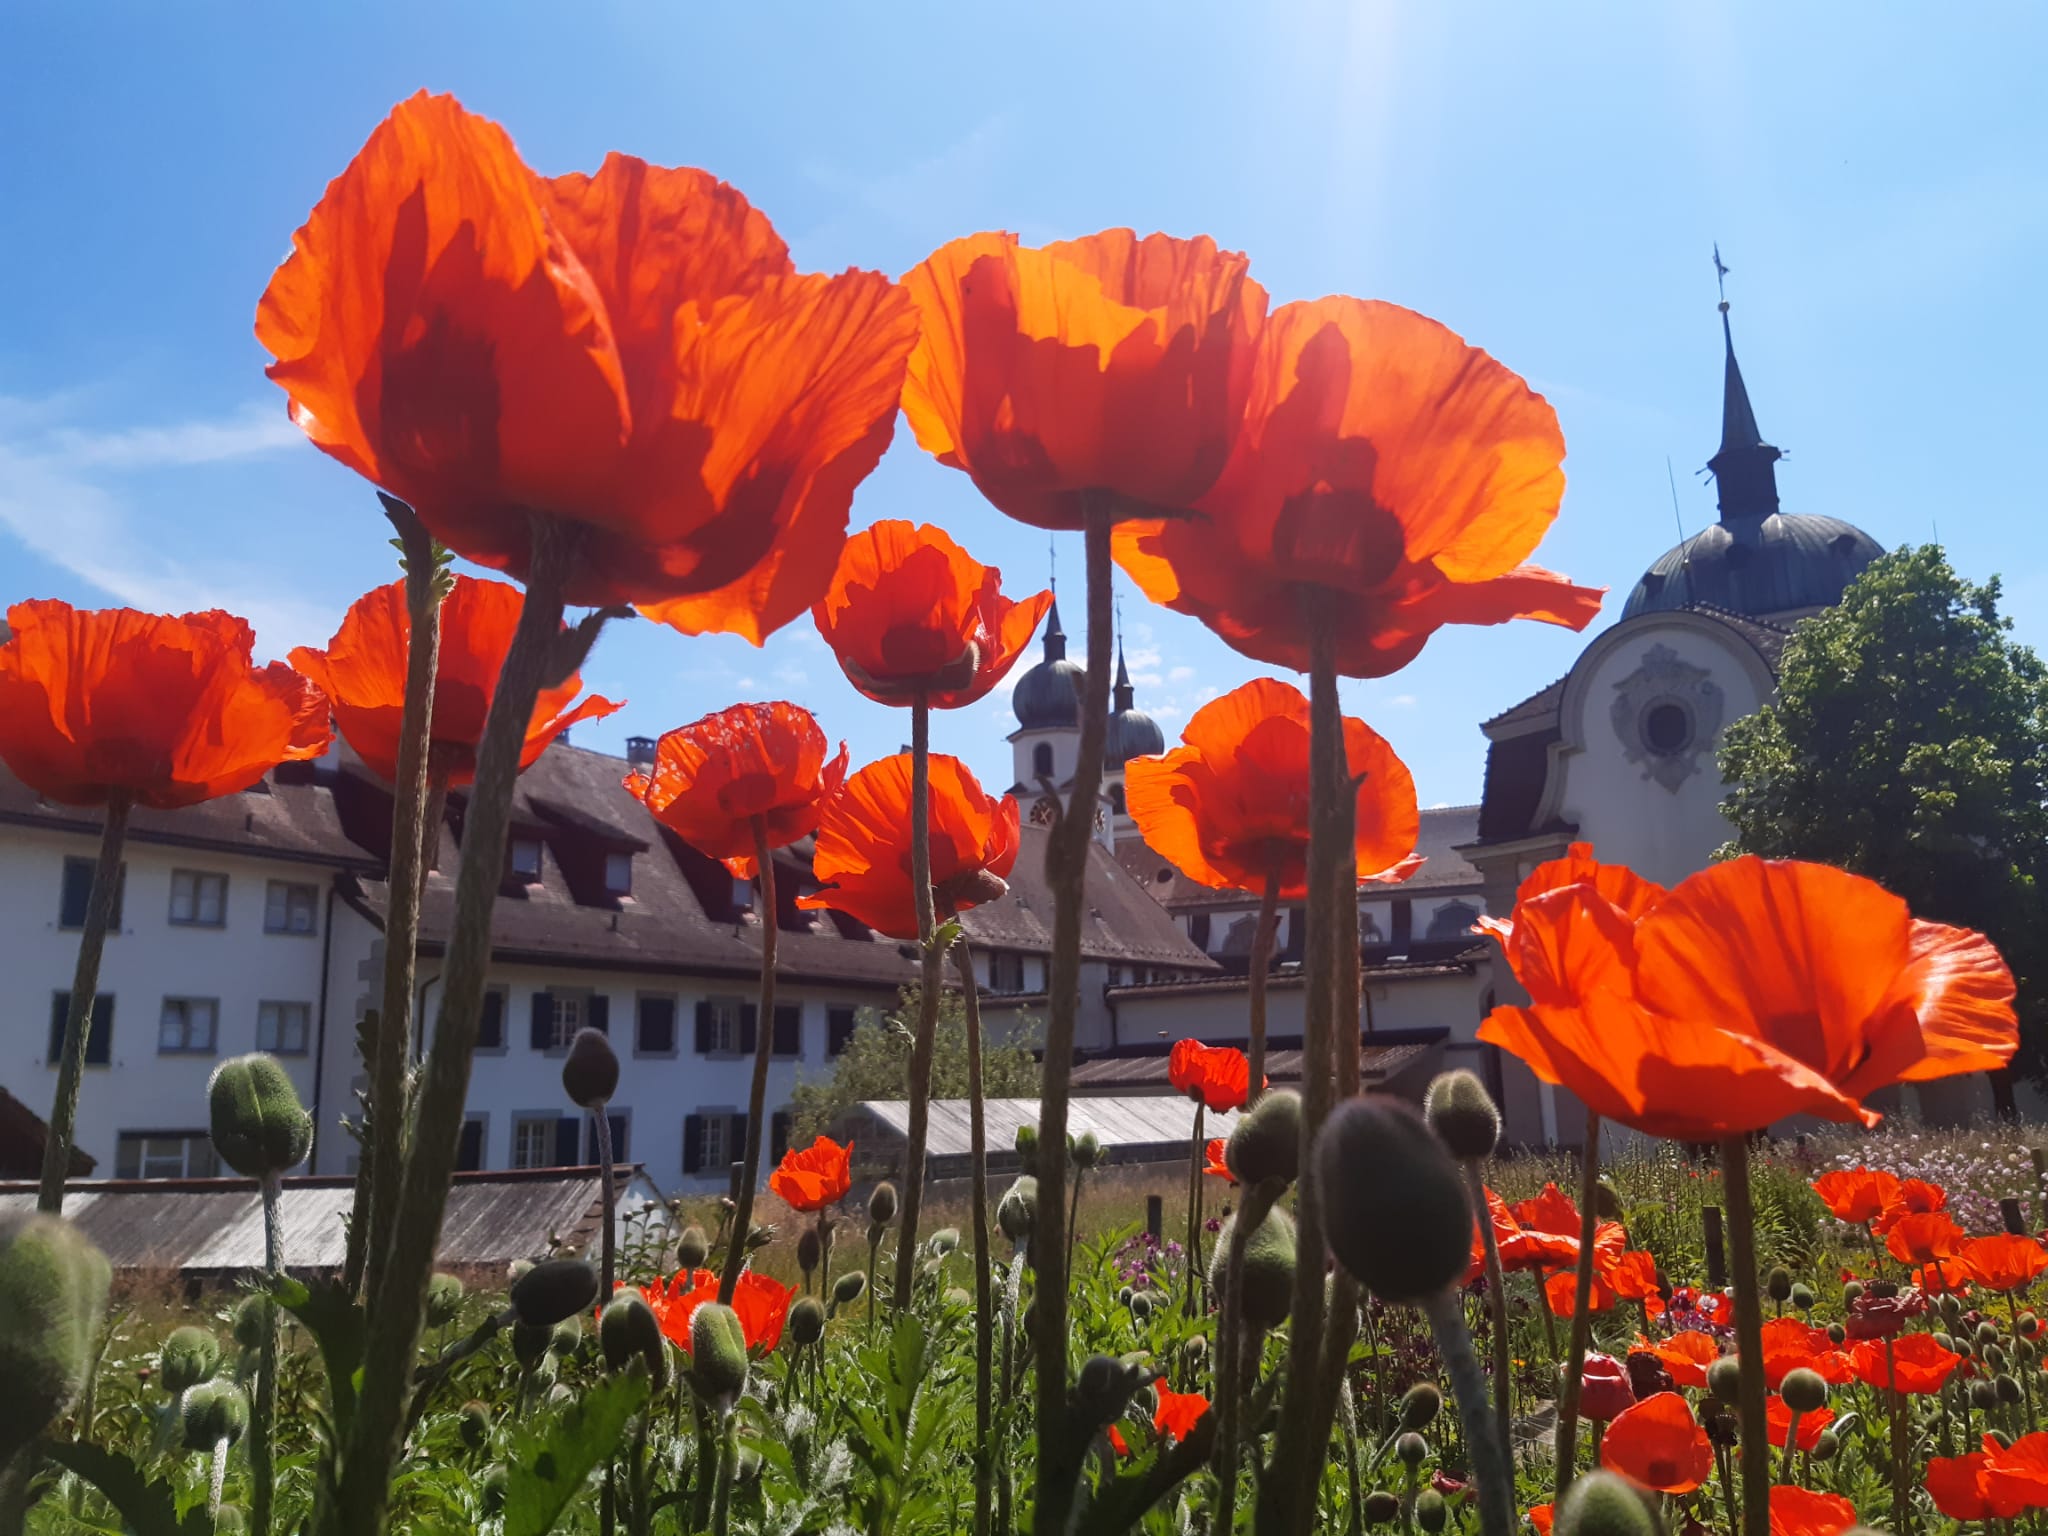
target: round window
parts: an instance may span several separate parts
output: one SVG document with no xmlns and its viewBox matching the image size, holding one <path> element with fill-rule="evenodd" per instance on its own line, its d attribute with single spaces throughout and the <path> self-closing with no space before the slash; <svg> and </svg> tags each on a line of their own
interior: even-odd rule
<svg viewBox="0 0 2048 1536">
<path fill-rule="evenodd" d="M 1641 716 L 1641 731 L 1644 742 L 1650 751 L 1662 756 L 1672 756 L 1684 751 L 1693 741 L 1693 724 L 1690 712 L 1681 704 L 1667 699 L 1654 704 Z"/>
</svg>

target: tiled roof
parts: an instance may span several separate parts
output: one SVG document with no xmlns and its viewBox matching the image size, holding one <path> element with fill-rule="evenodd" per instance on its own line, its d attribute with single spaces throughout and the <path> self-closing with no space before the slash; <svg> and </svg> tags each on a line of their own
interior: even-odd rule
<svg viewBox="0 0 2048 1536">
<path fill-rule="evenodd" d="M 1141 1055 L 1114 1055 L 1079 1061 L 1072 1070 L 1071 1085 L 1078 1093 L 1171 1093 L 1168 1053 L 1162 1050 Z M 1367 1084 L 1384 1083 L 1429 1054 L 1448 1036 L 1448 1030 L 1429 1031 L 1431 1038 L 1381 1042 L 1368 1037 L 1361 1043 L 1360 1066 L 1362 1081 Z M 1264 1063 L 1267 1079 L 1278 1086 L 1301 1082 L 1303 1054 L 1298 1039 L 1290 1042 L 1270 1042 Z"/>
</svg>

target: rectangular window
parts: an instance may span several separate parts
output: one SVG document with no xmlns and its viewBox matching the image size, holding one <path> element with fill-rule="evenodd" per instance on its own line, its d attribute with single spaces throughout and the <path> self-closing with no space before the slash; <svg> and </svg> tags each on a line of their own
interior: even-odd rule
<svg viewBox="0 0 2048 1536">
<path fill-rule="evenodd" d="M 479 1113 L 467 1115 L 462 1127 L 455 1167 L 457 1171 L 480 1171 L 484 1166 L 484 1151 L 488 1121 L 487 1115 Z"/>
<path fill-rule="evenodd" d="M 260 1003 L 257 1036 L 257 1049 L 279 1055 L 301 1055 L 307 1052 L 310 1033 L 311 1005 L 305 1002 L 265 1001 Z"/>
<path fill-rule="evenodd" d="M 87 1026 L 85 1064 L 89 1066 L 108 1066 L 111 1060 L 111 1033 L 113 1024 L 115 998 L 110 994 L 102 992 L 96 995 Z M 59 1064 L 71 995 L 68 991 L 54 993 L 46 1064 L 53 1067 Z"/>
<path fill-rule="evenodd" d="M 676 1049 L 676 997 L 664 995 L 643 995 L 638 999 L 634 1050 L 636 1054 L 663 1056 L 674 1054 Z"/>
<path fill-rule="evenodd" d="M 218 1176 L 219 1162 L 206 1131 L 146 1131 L 120 1133 L 117 1139 L 115 1178 L 130 1179 L 203 1178 Z"/>
<path fill-rule="evenodd" d="M 488 988 L 485 993 L 480 1017 L 476 1050 L 482 1052 L 502 1052 L 505 1048 L 505 1017 L 507 1002 L 506 990 L 502 988 Z"/>
<path fill-rule="evenodd" d="M 632 855 L 625 852 L 613 852 L 606 855 L 604 870 L 606 891 L 611 895 L 621 897 L 629 895 L 632 889 Z"/>
<path fill-rule="evenodd" d="M 159 1038 L 159 1054 L 211 1054 L 215 1052 L 218 1003 L 216 999 L 165 997 L 160 1015 Z"/>
<path fill-rule="evenodd" d="M 544 1116 L 521 1116 L 514 1121 L 511 1155 L 511 1166 L 516 1169 L 531 1169 L 555 1166 L 556 1128 L 557 1117 L 551 1114 Z"/>
<path fill-rule="evenodd" d="M 272 934 L 313 935 L 316 929 L 318 890 L 314 885 L 281 881 L 269 881 L 266 892 L 265 931 Z"/>
<path fill-rule="evenodd" d="M 802 1010 L 799 1004 L 783 1004 L 774 1009 L 772 1025 L 771 1054 L 778 1057 L 795 1058 L 802 1055 Z"/>
<path fill-rule="evenodd" d="M 737 1054 L 745 1049 L 742 1040 L 742 1022 L 747 1006 L 742 1000 L 734 998 L 708 998 L 697 1004 L 697 1029 L 696 1050 L 702 1054 Z"/>
<path fill-rule="evenodd" d="M 700 1165 L 704 1170 L 717 1171 L 726 1168 L 732 1160 L 729 1145 L 732 1117 L 728 1115 L 713 1114 L 702 1117 L 702 1136 L 700 1144 Z"/>
<path fill-rule="evenodd" d="M 508 862 L 511 876 L 516 881 L 531 883 L 540 881 L 542 874 L 542 843 L 535 838 L 515 837 L 510 841 Z"/>
<path fill-rule="evenodd" d="M 1017 994 L 1025 991 L 1023 956 L 1017 952 L 995 951 L 990 956 L 990 988 L 992 992 L 1003 994 Z"/>
<path fill-rule="evenodd" d="M 752 910 L 754 903 L 754 883 L 752 879 L 735 876 L 733 880 L 733 905 L 735 912 L 744 913 Z"/>
<path fill-rule="evenodd" d="M 220 927 L 225 925 L 227 876 L 221 873 L 175 869 L 171 873 L 169 923 L 179 926 Z"/>
<path fill-rule="evenodd" d="M 96 863 L 95 859 L 75 856 L 64 859 L 60 897 L 59 928 L 72 930 L 82 929 L 85 924 Z M 120 869 L 108 931 L 110 935 L 120 931 L 123 896 L 125 888 L 125 863 Z"/>
<path fill-rule="evenodd" d="M 584 1025 L 586 999 L 581 994 L 567 993 L 553 994 L 553 1023 L 550 1049 L 560 1051 L 565 1050 L 574 1036 Z"/>
<path fill-rule="evenodd" d="M 827 1010 L 827 1056 L 837 1056 L 845 1050 L 857 1027 L 857 1011 L 851 1007 L 832 1007 Z"/>
</svg>

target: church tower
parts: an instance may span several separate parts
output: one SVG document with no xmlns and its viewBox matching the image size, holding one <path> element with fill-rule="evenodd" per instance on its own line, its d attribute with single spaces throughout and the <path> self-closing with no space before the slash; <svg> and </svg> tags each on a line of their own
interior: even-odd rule
<svg viewBox="0 0 2048 1536">
<path fill-rule="evenodd" d="M 1062 801 L 1070 789 L 1079 754 L 1080 697 L 1085 668 L 1067 655 L 1067 640 L 1055 600 L 1049 609 L 1042 638 L 1043 659 L 1020 676 L 1012 690 L 1012 705 L 1019 727 L 1007 737 L 1013 748 L 1014 783 L 1011 787 L 1031 824 L 1051 825 L 1054 809 L 1045 787 L 1048 780 Z"/>
</svg>

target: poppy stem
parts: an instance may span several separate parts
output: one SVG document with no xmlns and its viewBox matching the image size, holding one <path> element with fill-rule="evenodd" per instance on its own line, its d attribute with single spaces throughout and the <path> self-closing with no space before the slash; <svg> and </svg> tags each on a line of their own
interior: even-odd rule
<svg viewBox="0 0 2048 1536">
<path fill-rule="evenodd" d="M 963 990 L 969 1083 L 971 1199 L 975 1250 L 975 1409 L 976 1415 L 974 1536 L 991 1536 L 994 1459 L 991 1432 L 993 1413 L 993 1263 L 988 1205 L 984 1085 L 978 991 L 969 944 L 963 936 L 953 955 Z"/>
<path fill-rule="evenodd" d="M 1191 1319 L 1200 1315 L 1199 1299 L 1201 1283 L 1198 1254 L 1200 1180 L 1205 1159 L 1205 1101 L 1197 1096 L 1194 1103 L 1187 1182 L 1186 1240 L 1184 1257 L 1187 1267 L 1187 1281 L 1184 1314 Z"/>
<path fill-rule="evenodd" d="M 1361 1087 L 1361 983 L 1358 935 L 1358 875 L 1356 845 L 1357 780 L 1351 776 L 1341 717 L 1334 737 L 1324 746 L 1331 759 L 1327 767 L 1338 783 L 1328 829 L 1335 851 L 1328 898 L 1331 911 L 1332 1006 L 1337 1099 L 1356 1097 Z M 1308 1438 L 1309 1445 L 1327 1448 L 1338 1406 L 1338 1395 L 1358 1331 L 1359 1287 L 1354 1277 L 1340 1264 L 1332 1274 L 1317 1393 Z"/>
<path fill-rule="evenodd" d="M 756 1037 L 741 1177 L 732 1226 L 723 1261 L 718 1301 L 730 1307 L 748 1250 L 763 1141 L 767 1076 L 772 1047 L 776 989 L 775 975 L 779 911 L 773 862 L 763 818 L 757 814 L 752 821 L 759 898 L 762 956 L 756 1022 Z"/>
<path fill-rule="evenodd" d="M 280 1173 L 266 1173 L 260 1182 L 265 1240 L 265 1291 L 260 1302 L 261 1330 L 255 1392 L 249 1426 L 249 1455 L 251 1478 L 250 1527 L 255 1536 L 269 1536 L 275 1493 L 274 1433 L 278 1391 L 278 1325 L 273 1291 L 283 1272 L 282 1186 Z"/>
<path fill-rule="evenodd" d="M 1499 1248 L 1485 1189 L 1483 1159 L 1472 1158 L 1464 1160 L 1464 1173 L 1482 1243 L 1492 1339 L 1491 1344 L 1496 1418 L 1504 1448 L 1513 1451 L 1511 1360 L 1507 1304 Z"/>
<path fill-rule="evenodd" d="M 1039 1204 L 1030 1249 L 1036 1276 L 1036 1317 L 1032 1337 L 1036 1367 L 1036 1428 L 1039 1453 L 1036 1475 L 1035 1530 L 1052 1534 L 1067 1530 L 1086 1447 L 1074 1444 L 1068 1398 L 1068 1302 L 1063 1226 L 1070 1085 L 1080 997 L 1081 926 L 1086 907 L 1086 876 L 1099 805 L 1109 694 L 1113 635 L 1111 542 L 1116 496 L 1096 489 L 1081 495 L 1087 611 L 1087 657 L 1081 701 L 1078 754 L 1069 797 L 1049 836 L 1045 870 L 1054 901 L 1039 1129 Z"/>
<path fill-rule="evenodd" d="M 1234 1527 L 1238 1477 L 1237 1469 L 1241 1411 L 1244 1321 L 1241 1302 L 1243 1270 L 1250 1237 L 1261 1224 L 1286 1186 L 1279 1180 L 1267 1180 L 1247 1189 L 1231 1224 L 1217 1334 L 1217 1375 L 1218 1429 L 1216 1472 L 1219 1482 L 1217 1510 L 1211 1529 L 1219 1536 L 1231 1536 Z"/>
<path fill-rule="evenodd" d="M 370 1140 L 357 1181 L 356 1219 L 366 1219 L 360 1271 L 344 1276 L 353 1295 L 379 1296 L 390 1251 L 402 1177 L 405 1079 L 411 1036 L 427 803 L 431 795 L 428 764 L 440 640 L 441 593 L 432 537 L 408 505 L 378 493 L 402 547 L 408 629 L 406 680 L 394 784 L 382 992 L 373 1038 L 368 1115 Z M 363 1210 L 362 1185 L 368 1181 L 367 1211 Z"/>
<path fill-rule="evenodd" d="M 1588 1109 L 1585 1144 L 1582 1154 L 1580 1199 L 1581 1226 L 1568 1359 L 1561 1386 L 1557 1427 L 1555 1502 L 1561 1503 L 1575 1476 L 1579 1411 L 1585 1358 L 1590 1344 L 1592 1288 L 1598 1220 L 1597 1202 L 1601 1119 L 1597 1112 Z"/>
<path fill-rule="evenodd" d="M 1255 1105 L 1264 1088 L 1267 1027 L 1267 984 L 1276 932 L 1279 879 L 1276 871 L 1269 871 L 1265 883 L 1253 939 L 1248 984 L 1249 1017 L 1247 1111 Z"/>
<path fill-rule="evenodd" d="M 59 1054 L 58 1079 L 43 1155 L 37 1210 L 47 1214 L 61 1214 L 74 1141 L 76 1114 L 89 1037 L 88 1021 L 95 1004 L 104 942 L 122 886 L 121 860 L 131 803 L 126 792 L 111 792 L 105 806 L 100 846 L 90 889 Z"/>
<path fill-rule="evenodd" d="M 599 1102 L 594 1110 L 601 1181 L 602 1228 L 599 1308 L 608 1305 L 612 1297 L 615 1279 L 616 1259 L 614 1160 L 608 1102 Z"/>
<path fill-rule="evenodd" d="M 1504 1445 L 1497 1436 L 1482 1370 L 1474 1353 L 1464 1313 L 1460 1287 L 1454 1284 L 1422 1304 L 1453 1391 L 1468 1448 L 1483 1536 L 1513 1536 L 1516 1519 L 1513 1476 Z"/>
<path fill-rule="evenodd" d="M 937 1023 L 943 983 L 944 951 L 937 942 L 930 854 L 930 703 L 921 689 L 912 702 L 911 877 L 921 962 L 917 1019 L 908 1074 L 909 1121 L 907 1126 L 900 1231 L 891 1301 L 893 1311 L 900 1314 L 913 1299 L 928 1132 L 930 1090 Z"/>
<path fill-rule="evenodd" d="M 1767 1393 L 1762 1344 L 1762 1297 L 1758 1282 L 1754 1213 L 1749 1180 L 1749 1156 L 1746 1138 L 1728 1137 L 1721 1145 L 1735 1309 L 1736 1344 L 1739 1368 L 1738 1435 L 1741 1476 L 1742 1536 L 1770 1536 L 1770 1449 L 1767 1432 Z"/>
<path fill-rule="evenodd" d="M 1910 1534 L 1912 1527 L 1911 1491 L 1913 1486 L 1913 1470 L 1910 1464 L 1910 1426 L 1906 1417 L 1907 1397 L 1899 1386 L 1893 1337 L 1888 1333 L 1884 1340 L 1887 1385 L 1886 1396 L 1892 1468 L 1893 1498 L 1892 1523 L 1899 1532 Z"/>
</svg>

